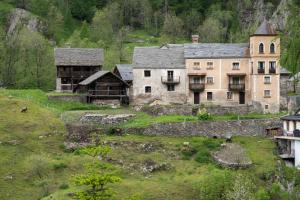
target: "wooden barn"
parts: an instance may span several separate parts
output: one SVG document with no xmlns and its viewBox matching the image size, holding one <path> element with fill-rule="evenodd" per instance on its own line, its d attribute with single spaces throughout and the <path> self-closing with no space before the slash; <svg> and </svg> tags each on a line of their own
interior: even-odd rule
<svg viewBox="0 0 300 200">
<path fill-rule="evenodd" d="M 104 62 L 104 54 L 103 49 L 81 48 L 56 48 L 54 50 L 55 60 L 55 64 L 57 69 L 56 90 L 59 92 L 74 92 L 78 85 L 78 83 L 84 80 L 92 75 L 97 72 L 101 70 Z"/>
<path fill-rule="evenodd" d="M 132 85 L 133 79 L 133 72 L 132 65 L 130 64 L 117 64 L 114 69 L 113 72 L 115 74 L 121 78 L 122 80 L 126 82 L 130 85 Z"/>
<path fill-rule="evenodd" d="M 87 100 L 89 103 L 104 104 L 129 104 L 128 90 L 129 86 L 128 84 L 119 77 L 113 73 L 108 71 L 99 71 L 86 79 L 80 82 L 78 88 L 75 90 L 79 93 L 82 93 L 87 94 Z"/>
</svg>

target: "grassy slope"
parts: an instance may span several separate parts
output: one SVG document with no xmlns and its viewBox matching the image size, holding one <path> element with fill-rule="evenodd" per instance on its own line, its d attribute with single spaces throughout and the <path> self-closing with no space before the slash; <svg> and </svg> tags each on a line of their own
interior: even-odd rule
<svg viewBox="0 0 300 200">
<path fill-rule="evenodd" d="M 73 153 L 66 153 L 60 148 L 64 140 L 65 131 L 62 123 L 56 115 L 69 108 L 76 109 L 75 105 L 66 107 L 57 103 L 48 105 L 39 99 L 42 95 L 33 96 L 39 91 L 1 91 L 0 93 L 0 140 L 3 144 L 0 144 L 0 197 L 7 199 L 38 199 L 44 196 L 49 196 L 44 199 L 50 199 L 50 195 L 56 199 L 70 199 L 68 193 L 78 190 L 72 183 L 72 176 L 83 172 L 83 163 L 88 163 L 89 158 L 83 155 L 77 155 Z M 123 181 L 115 186 L 117 193 L 116 200 L 134 194 L 139 194 L 142 198 L 147 200 L 172 199 L 176 200 L 189 199 L 196 199 L 198 195 L 197 188 L 198 183 L 205 175 L 209 175 L 217 171 L 224 171 L 213 163 L 201 164 L 192 159 L 188 160 L 182 158 L 179 150 L 183 143 L 187 141 L 198 145 L 200 150 L 207 139 L 199 137 L 180 138 L 168 137 L 150 137 L 129 135 L 124 137 L 103 136 L 102 140 L 119 140 L 148 142 L 149 141 L 158 141 L 164 144 L 165 149 L 149 153 L 142 153 L 133 149 L 125 151 L 121 148 L 113 150 L 109 156 L 129 162 L 140 162 L 146 159 L 150 158 L 159 162 L 170 162 L 174 168 L 170 171 L 154 173 L 150 176 L 116 166 L 111 166 L 117 174 L 122 177 Z M 276 156 L 273 155 L 274 144 L 271 140 L 253 137 L 239 137 L 233 139 L 246 148 L 249 155 L 254 162 L 254 166 L 248 170 L 240 171 L 245 174 L 254 175 L 258 186 L 265 184 L 259 177 L 263 174 L 275 170 Z M 29 109 L 27 113 L 20 113 L 20 109 L 26 105 Z M 20 144 L 15 145 L 7 144 L 10 140 L 16 140 Z M 59 189 L 63 183 L 69 185 L 70 189 Z M 14 180 L 6 180 L 2 178 L 12 174 Z M 102 112 L 118 112 L 115 110 L 105 110 Z M 174 159 L 169 153 L 180 156 Z M 26 93 L 31 97 L 26 99 Z M 12 94 L 16 97 L 7 97 Z M 235 175 L 235 171 L 230 171 Z M 60 165 L 64 167 L 55 167 Z"/>
</svg>

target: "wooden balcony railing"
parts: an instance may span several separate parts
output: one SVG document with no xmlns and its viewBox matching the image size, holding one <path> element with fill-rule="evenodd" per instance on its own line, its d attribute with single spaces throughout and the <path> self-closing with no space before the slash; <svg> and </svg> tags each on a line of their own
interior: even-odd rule
<svg viewBox="0 0 300 200">
<path fill-rule="evenodd" d="M 263 68 L 258 68 L 258 74 L 265 74 L 265 69 L 264 68 L 262 69 Z"/>
<path fill-rule="evenodd" d="M 245 89 L 245 84 L 244 83 L 236 84 L 230 83 L 229 86 L 229 90 L 234 91 L 244 91 Z"/>
<path fill-rule="evenodd" d="M 161 79 L 162 83 L 167 84 L 179 84 L 180 82 L 180 77 L 178 76 L 179 77 L 171 76 L 165 76 L 167 77 L 162 76 Z"/>
<path fill-rule="evenodd" d="M 205 83 L 190 83 L 189 85 L 189 89 L 193 91 L 204 91 L 205 89 Z"/>
<path fill-rule="evenodd" d="M 126 90 L 89 90 L 88 92 L 89 96 L 126 96 Z"/>
<path fill-rule="evenodd" d="M 276 69 L 274 68 L 270 68 L 269 70 L 269 74 L 276 74 Z"/>
<path fill-rule="evenodd" d="M 58 77 L 88 77 L 95 73 L 97 71 L 72 71 L 74 72 L 68 71 L 59 71 L 58 73 Z"/>
</svg>

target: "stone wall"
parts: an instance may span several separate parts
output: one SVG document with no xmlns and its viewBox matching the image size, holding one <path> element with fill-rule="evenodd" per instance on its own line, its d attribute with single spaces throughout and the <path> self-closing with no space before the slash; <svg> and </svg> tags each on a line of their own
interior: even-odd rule
<svg viewBox="0 0 300 200">
<path fill-rule="evenodd" d="M 189 105 L 156 105 L 152 106 L 144 106 L 140 108 L 140 110 L 154 116 L 167 115 L 196 115 L 200 107 L 201 106 Z M 257 103 L 254 103 L 250 105 L 223 106 L 205 106 L 206 110 L 210 113 L 216 115 L 235 114 L 244 115 L 250 113 L 262 113 L 263 111 L 261 105 Z"/>
<path fill-rule="evenodd" d="M 155 124 L 145 128 L 135 128 L 123 130 L 125 134 L 126 133 L 138 134 L 154 136 L 156 135 L 177 136 L 198 136 L 221 137 L 225 137 L 229 135 L 236 136 L 240 135 L 247 136 L 266 136 L 266 130 L 272 128 L 281 128 L 282 124 L 279 119 L 261 119 L 259 120 L 246 120 L 224 121 L 207 121 L 191 122 L 171 123 Z"/>
<path fill-rule="evenodd" d="M 48 98 L 49 100 L 56 101 L 76 101 L 84 103 L 88 102 L 87 101 L 87 100 L 86 96 L 82 95 L 49 95 Z"/>
</svg>

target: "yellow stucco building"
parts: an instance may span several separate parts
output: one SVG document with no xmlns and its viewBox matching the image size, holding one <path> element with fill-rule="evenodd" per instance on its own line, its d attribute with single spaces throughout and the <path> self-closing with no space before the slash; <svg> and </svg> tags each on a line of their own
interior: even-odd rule
<svg viewBox="0 0 300 200">
<path fill-rule="evenodd" d="M 161 47 L 150 47 L 136 48 L 134 53 L 133 62 L 133 95 L 132 97 L 134 104 L 145 103 L 158 99 L 168 103 L 208 104 L 221 105 L 232 105 L 259 104 L 265 112 L 275 113 L 279 111 L 280 99 L 280 67 L 279 63 L 280 53 L 280 39 L 276 33 L 274 28 L 265 20 L 250 38 L 249 43 L 234 44 L 206 43 L 199 43 L 199 36 L 193 35 L 193 43 L 181 45 L 165 45 Z"/>
</svg>

